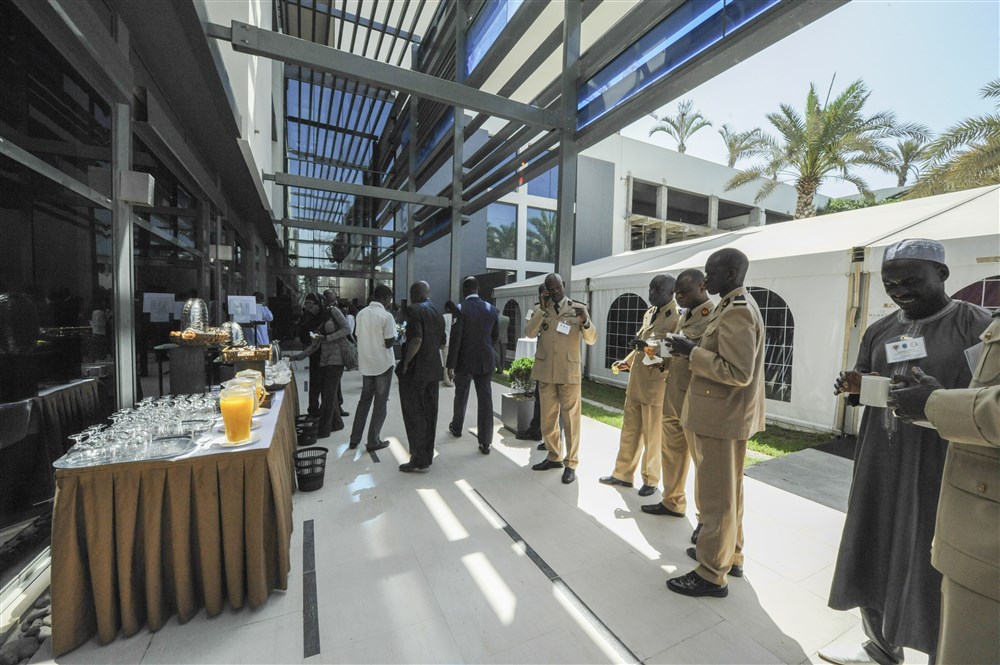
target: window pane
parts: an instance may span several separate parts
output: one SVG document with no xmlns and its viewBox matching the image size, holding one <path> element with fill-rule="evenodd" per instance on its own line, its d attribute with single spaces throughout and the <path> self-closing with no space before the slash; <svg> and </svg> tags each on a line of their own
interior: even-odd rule
<svg viewBox="0 0 1000 665">
<path fill-rule="evenodd" d="M 558 198 L 558 166 L 556 166 L 528 182 L 528 194 L 538 196 L 554 199 Z"/>
<path fill-rule="evenodd" d="M 487 257 L 505 259 L 516 259 L 517 247 L 517 206 L 509 204 L 495 203 L 488 206 L 487 211 Z"/>
<path fill-rule="evenodd" d="M 758 287 L 748 287 L 747 290 L 754 299 L 758 306 L 765 324 L 765 364 L 764 368 L 765 394 L 767 398 L 787 402 L 791 402 L 793 342 L 794 324 L 792 314 L 784 300 L 777 293 Z"/>
<path fill-rule="evenodd" d="M 624 358 L 630 351 L 628 343 L 641 327 L 643 315 L 648 307 L 645 301 L 636 294 L 627 293 L 615 299 L 608 313 L 605 358 L 605 368 L 610 368 L 613 363 Z"/>
<path fill-rule="evenodd" d="M 555 257 L 556 221 L 556 211 L 545 210 L 529 207 L 527 211 L 527 261 L 553 262 Z"/>
</svg>

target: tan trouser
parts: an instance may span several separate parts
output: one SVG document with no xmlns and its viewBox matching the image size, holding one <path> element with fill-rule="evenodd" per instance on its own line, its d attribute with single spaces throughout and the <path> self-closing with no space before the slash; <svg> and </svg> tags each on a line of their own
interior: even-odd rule
<svg viewBox="0 0 1000 665">
<path fill-rule="evenodd" d="M 665 507 L 675 512 L 685 513 L 687 505 L 685 487 L 690 464 L 693 454 L 693 442 L 682 427 L 678 418 L 671 416 L 662 416 L 661 454 L 661 471 L 663 484 L 662 503 Z M 696 473 L 695 493 L 697 497 L 697 475 Z"/>
<path fill-rule="evenodd" d="M 581 400 L 581 384 L 555 384 L 538 381 L 538 390 L 540 405 L 540 427 L 548 453 L 547 459 L 554 461 L 563 461 L 568 468 L 577 468 L 580 437 Z M 564 459 L 560 437 L 560 411 L 562 411 L 562 424 L 565 435 L 567 451 Z"/>
<path fill-rule="evenodd" d="M 698 539 L 697 550 L 698 566 L 695 572 L 705 579 L 716 584 L 725 585 L 728 571 L 732 565 L 743 566 L 743 531 L 742 522 L 744 506 L 743 487 L 743 470 L 747 440 L 720 439 L 689 433 L 694 442 L 696 474 L 696 501 L 703 526 Z"/>
<path fill-rule="evenodd" d="M 632 482 L 641 457 L 642 461 L 641 474 L 644 485 L 657 486 L 660 478 L 660 451 L 662 406 L 642 403 L 636 400 L 626 398 L 623 421 L 620 438 L 620 445 L 613 474 L 616 479 Z"/>
<path fill-rule="evenodd" d="M 942 607 L 937 659 L 939 665 L 987 663 L 1000 663 L 1000 603 L 965 587 L 945 575 L 942 582 Z"/>
</svg>

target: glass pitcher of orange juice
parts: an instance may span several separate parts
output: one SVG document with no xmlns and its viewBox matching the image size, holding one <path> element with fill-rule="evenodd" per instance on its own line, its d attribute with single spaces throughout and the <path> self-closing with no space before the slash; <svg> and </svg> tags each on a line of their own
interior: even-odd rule
<svg viewBox="0 0 1000 665">
<path fill-rule="evenodd" d="M 253 413 L 257 403 L 254 385 L 232 384 L 222 390 L 220 394 L 220 408 L 223 418 L 227 442 L 234 443 L 244 441 L 250 438 L 250 432 Z"/>
<path fill-rule="evenodd" d="M 266 395 L 264 383 L 264 377 L 262 373 L 256 370 L 248 369 L 236 373 L 235 378 L 240 379 L 251 378 L 255 381 L 258 403 L 262 404 Z"/>
<path fill-rule="evenodd" d="M 237 386 L 243 386 L 248 387 L 255 396 L 253 412 L 256 414 L 264 398 L 262 385 L 258 390 L 257 383 L 253 377 L 243 376 L 245 377 L 237 377 L 228 381 L 223 382 L 222 385 L 225 388 Z"/>
</svg>

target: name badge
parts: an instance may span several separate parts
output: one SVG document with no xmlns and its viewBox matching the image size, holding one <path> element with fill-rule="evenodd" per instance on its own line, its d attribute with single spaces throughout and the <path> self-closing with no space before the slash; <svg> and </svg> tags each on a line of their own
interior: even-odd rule
<svg viewBox="0 0 1000 665">
<path fill-rule="evenodd" d="M 570 330 L 570 325 L 564 321 L 560 321 L 556 327 L 556 331 L 561 334 L 569 334 Z"/>
<path fill-rule="evenodd" d="M 923 337 L 912 338 L 902 339 L 894 342 L 890 342 L 885 345 L 886 351 L 887 362 L 891 364 L 928 357 Z"/>
</svg>

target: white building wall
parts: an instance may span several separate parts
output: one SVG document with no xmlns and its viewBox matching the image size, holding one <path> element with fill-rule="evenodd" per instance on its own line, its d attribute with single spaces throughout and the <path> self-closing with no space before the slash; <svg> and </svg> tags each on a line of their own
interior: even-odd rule
<svg viewBox="0 0 1000 665">
<path fill-rule="evenodd" d="M 283 90 L 281 86 L 280 64 L 269 59 L 237 52 L 228 45 L 217 40 L 209 40 L 210 47 L 214 49 L 224 69 L 223 82 L 227 79 L 231 91 L 230 102 L 235 104 L 235 113 L 240 122 L 241 139 L 248 144 L 253 163 L 248 166 L 266 195 L 274 216 L 279 216 L 283 206 L 278 194 L 281 189 L 270 182 L 260 181 L 261 171 L 271 173 L 282 170 L 280 156 L 276 162 L 272 139 L 272 102 L 275 106 L 275 116 L 279 123 L 283 117 Z M 200 16 L 212 23 L 229 26 L 234 19 L 267 30 L 272 30 L 272 3 L 266 0 L 194 0 Z"/>
</svg>

